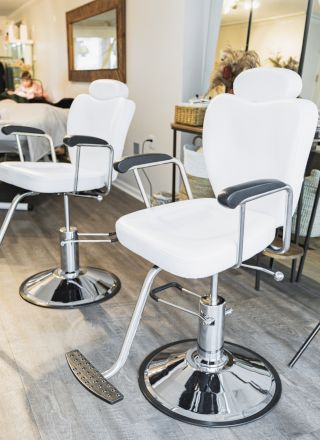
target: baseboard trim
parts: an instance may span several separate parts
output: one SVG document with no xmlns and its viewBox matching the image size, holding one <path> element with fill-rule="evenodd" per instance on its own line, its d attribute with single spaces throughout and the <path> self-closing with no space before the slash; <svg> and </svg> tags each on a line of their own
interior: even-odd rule
<svg viewBox="0 0 320 440">
<path fill-rule="evenodd" d="M 129 195 L 138 200 L 141 202 L 143 202 L 143 201 L 142 197 L 138 188 L 134 187 L 126 182 L 118 179 L 113 184 L 113 186 L 128 194 Z"/>
</svg>

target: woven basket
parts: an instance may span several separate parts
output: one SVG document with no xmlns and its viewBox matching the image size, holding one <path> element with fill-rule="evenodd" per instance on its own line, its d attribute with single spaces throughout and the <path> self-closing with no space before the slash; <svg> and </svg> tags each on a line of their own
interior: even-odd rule
<svg viewBox="0 0 320 440">
<path fill-rule="evenodd" d="M 203 124 L 205 114 L 207 107 L 203 105 L 187 104 L 175 105 L 175 122 L 181 124 L 185 125 L 198 126 L 202 126 Z"/>
<path fill-rule="evenodd" d="M 304 187 L 303 196 L 301 217 L 300 230 L 300 236 L 304 237 L 307 235 L 307 231 L 315 198 L 316 192 L 319 184 L 320 176 L 320 170 L 312 170 L 311 175 L 305 178 L 304 183 Z M 320 205 L 318 205 L 311 234 L 311 237 L 320 237 Z M 296 217 L 297 213 L 296 212 L 293 218 L 292 229 L 293 234 L 296 226 Z"/>
<path fill-rule="evenodd" d="M 192 194 L 194 198 L 210 198 L 214 197 L 214 193 L 211 185 L 209 179 L 194 176 L 187 174 Z M 187 194 L 184 186 L 182 183 L 180 190 L 180 194 L 182 195 L 182 198 L 186 198 Z"/>
</svg>

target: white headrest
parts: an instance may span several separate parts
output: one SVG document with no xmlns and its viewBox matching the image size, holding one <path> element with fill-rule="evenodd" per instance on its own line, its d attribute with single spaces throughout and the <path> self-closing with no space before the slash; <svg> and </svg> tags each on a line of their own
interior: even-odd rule
<svg viewBox="0 0 320 440">
<path fill-rule="evenodd" d="M 244 99 L 254 102 L 261 102 L 273 100 L 296 98 L 300 94 L 302 87 L 302 81 L 300 76 L 295 72 L 291 70 L 282 68 L 264 68 L 260 67 L 243 71 L 234 81 L 234 94 Z"/>
<path fill-rule="evenodd" d="M 129 93 L 127 85 L 121 82 L 116 80 L 104 79 L 100 79 L 92 82 L 89 87 L 89 94 L 96 99 L 101 100 L 107 100 L 122 97 L 127 98 Z"/>
</svg>

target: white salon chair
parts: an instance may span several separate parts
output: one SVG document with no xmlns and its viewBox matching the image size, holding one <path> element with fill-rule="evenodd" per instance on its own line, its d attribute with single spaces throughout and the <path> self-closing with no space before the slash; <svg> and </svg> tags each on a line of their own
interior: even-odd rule
<svg viewBox="0 0 320 440">
<path fill-rule="evenodd" d="M 121 157 L 126 137 L 135 109 L 134 103 L 128 99 L 128 89 L 125 84 L 114 80 L 96 80 L 89 86 L 89 94 L 78 95 L 70 108 L 67 127 L 68 135 L 63 141 L 68 148 L 72 163 L 42 162 L 5 162 L 0 164 L 0 180 L 23 189 L 13 200 L 0 231 L 0 243 L 1 243 L 17 205 L 23 198 L 45 193 L 50 194 L 63 194 L 65 214 L 65 226 L 60 229 L 61 264 L 59 268 L 50 269 L 32 276 L 22 283 L 19 294 L 26 300 L 37 305 L 47 307 L 72 307 L 91 303 L 110 298 L 120 290 L 120 281 L 117 276 L 103 269 L 79 266 L 78 242 L 111 242 L 116 241 L 115 233 L 78 233 L 77 228 L 70 225 L 69 196 L 92 198 L 100 201 L 109 193 L 112 183 L 117 176 L 117 172 L 113 170 L 113 162 Z M 46 136 L 44 132 L 34 128 L 8 125 L 1 129 L 6 135 L 26 136 Z M 42 215 L 49 215 L 46 211 Z"/>
<path fill-rule="evenodd" d="M 190 200 L 149 208 L 123 216 L 116 223 L 117 236 L 122 245 L 149 261 L 153 265 L 145 279 L 118 359 L 110 369 L 101 374 L 91 366 L 78 349 L 68 353 L 67 358 L 74 374 L 86 387 L 110 403 L 115 403 L 123 397 L 107 380 L 122 368 L 128 356 L 148 295 L 167 306 L 181 308 L 172 302 L 161 298 L 161 293 L 169 287 L 175 287 L 178 292 L 199 296 L 199 310 L 183 310 L 198 318 L 199 323 L 197 340 L 187 340 L 170 343 L 153 351 L 140 366 L 139 384 L 144 396 L 159 410 L 178 420 L 202 426 L 229 426 L 247 423 L 264 415 L 278 402 L 281 392 L 280 378 L 273 366 L 260 355 L 245 347 L 224 341 L 224 329 L 225 315 L 229 313 L 224 299 L 218 293 L 218 274 L 233 267 L 240 267 L 243 262 L 272 244 L 277 227 L 284 227 L 282 248 L 272 248 L 275 253 L 285 252 L 290 243 L 291 219 L 298 200 L 305 168 L 317 121 L 317 110 L 315 104 L 302 99 L 296 99 L 300 92 L 302 84 L 300 77 L 292 71 L 272 68 L 259 68 L 246 71 L 237 78 L 234 85 L 235 95 L 222 94 L 212 100 L 206 113 L 203 132 L 204 152 L 209 177 L 217 199 L 192 199 L 186 176 L 180 163 L 166 155 L 145 155 L 125 158 L 114 165 L 118 172 L 133 170 L 137 174 L 144 167 L 172 163 L 179 164 Z M 211 291 L 201 295 L 191 292 L 174 282 L 151 290 L 154 279 L 162 269 L 176 276 L 195 279 L 211 277 Z"/>
</svg>

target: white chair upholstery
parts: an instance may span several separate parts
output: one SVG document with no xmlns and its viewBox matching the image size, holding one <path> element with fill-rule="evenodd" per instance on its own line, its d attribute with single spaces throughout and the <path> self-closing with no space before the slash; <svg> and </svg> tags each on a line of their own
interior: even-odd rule
<svg viewBox="0 0 320 440">
<path fill-rule="evenodd" d="M 226 187 L 252 180 L 268 178 L 279 179 L 292 186 L 294 194 L 294 210 L 297 204 L 304 176 L 305 167 L 314 136 L 316 107 L 311 101 L 296 98 L 301 88 L 301 78 L 294 72 L 286 69 L 266 68 L 256 68 L 244 72 L 236 78 L 234 86 L 235 95 L 223 94 L 213 99 L 206 113 L 203 138 L 205 159 L 211 184 L 216 194 Z M 284 194 L 279 194 L 252 203 L 251 207 L 275 216 L 279 227 L 284 220 Z M 275 100 L 274 92 L 280 95 Z"/>
<path fill-rule="evenodd" d="M 89 89 L 90 95 L 83 94 L 76 97 L 71 107 L 68 119 L 67 130 L 69 135 L 81 134 L 82 135 L 94 136 L 105 140 L 113 146 L 115 162 L 121 157 L 127 132 L 131 122 L 135 108 L 135 104 L 131 101 L 127 99 L 128 89 L 126 85 L 116 80 L 97 80 L 91 84 Z M 92 148 L 88 147 L 81 150 L 80 168 L 84 168 L 87 170 L 93 170 L 98 173 L 103 172 L 106 176 L 109 162 L 109 152 L 104 148 L 95 148 L 93 153 Z M 69 153 L 73 164 L 75 160 L 75 149 L 70 147 Z M 113 181 L 118 174 L 113 170 Z"/>
<path fill-rule="evenodd" d="M 121 157 L 127 132 L 135 110 L 135 104 L 127 98 L 128 90 L 125 84 L 112 80 L 97 80 L 92 83 L 89 88 L 91 95 L 83 94 L 76 97 L 69 111 L 67 127 L 68 135 L 79 135 L 94 136 L 107 141 L 114 149 L 114 160 Z M 45 193 L 69 192 L 74 190 L 75 163 L 75 148 L 70 148 L 71 164 L 35 162 L 5 162 L 0 164 L 0 181 L 17 186 L 30 191 Z M 106 185 L 107 171 L 111 165 L 109 151 L 105 148 L 94 148 L 82 148 L 80 159 L 79 179 L 77 189 L 80 191 L 97 189 Z M 118 174 L 113 171 L 113 181 Z"/>
<path fill-rule="evenodd" d="M 203 278 L 230 268 L 236 264 L 239 232 L 239 214 L 237 210 L 229 210 L 223 207 L 214 199 L 195 199 L 156 207 L 136 212 L 122 217 L 117 222 L 116 227 L 118 240 L 132 251 L 165 270 L 177 276 L 188 278 Z M 273 241 L 276 227 L 275 221 L 273 217 L 248 209 L 246 221 L 244 256 L 247 259 L 258 253 Z"/>
<path fill-rule="evenodd" d="M 283 69 L 252 69 L 241 74 L 235 81 L 235 95 L 223 94 L 214 98 L 210 104 L 205 116 L 203 136 L 204 153 L 209 177 L 215 194 L 227 187 L 256 179 L 279 179 L 291 185 L 294 191 L 294 206 L 296 206 L 303 180 L 304 170 L 312 142 L 317 114 L 316 106 L 308 100 L 295 99 L 301 88 L 301 78 L 293 72 Z M 223 271 L 235 265 L 237 257 L 239 210 L 231 211 L 221 206 L 214 200 L 200 199 L 152 208 L 127 215 L 118 220 L 116 225 L 117 235 L 122 244 L 154 264 L 176 275 L 191 278 L 201 278 Z M 279 193 L 250 203 L 248 207 L 244 246 L 244 258 L 248 259 L 266 248 L 273 240 L 277 226 L 283 226 L 285 215 L 284 211 L 285 203 L 284 194 Z M 280 96 L 278 100 L 273 99 L 276 90 Z M 281 87 L 277 87 L 278 81 Z"/>
<path fill-rule="evenodd" d="M 74 165 L 69 163 L 29 162 L 15 162 L 3 162 L 0 166 L 0 180 L 9 184 L 32 191 L 42 193 L 57 193 L 70 192 L 74 191 L 74 182 L 76 169 Z M 79 179 L 77 187 L 78 191 L 86 191 L 101 188 L 105 185 L 105 173 L 100 170 L 93 170 L 82 167 L 79 172 Z"/>
<path fill-rule="evenodd" d="M 263 67 L 265 68 L 256 68 L 247 70 L 244 74 L 240 74 L 235 80 L 233 89 L 235 95 L 249 101 L 256 102 L 263 102 L 286 99 L 296 98 L 300 93 L 302 89 L 302 80 L 295 72 L 287 69 L 281 68 Z"/>
</svg>

